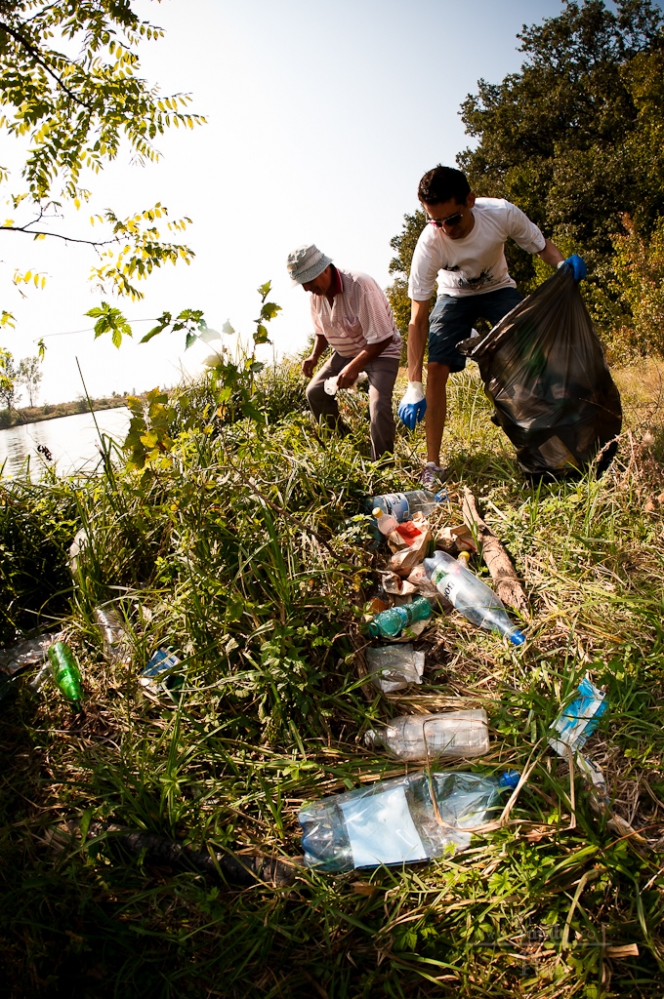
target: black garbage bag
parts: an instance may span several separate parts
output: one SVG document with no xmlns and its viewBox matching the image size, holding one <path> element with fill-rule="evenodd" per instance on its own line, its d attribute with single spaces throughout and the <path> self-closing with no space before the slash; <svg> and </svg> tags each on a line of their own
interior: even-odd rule
<svg viewBox="0 0 664 999">
<path fill-rule="evenodd" d="M 478 363 L 486 393 L 495 406 L 495 420 L 516 447 L 518 461 L 524 472 L 535 477 L 556 477 L 582 472 L 596 457 L 598 472 L 605 471 L 614 456 L 622 423 L 621 401 L 570 266 L 558 268 L 555 274 L 505 316 L 486 336 L 463 340 L 456 349 Z"/>
</svg>

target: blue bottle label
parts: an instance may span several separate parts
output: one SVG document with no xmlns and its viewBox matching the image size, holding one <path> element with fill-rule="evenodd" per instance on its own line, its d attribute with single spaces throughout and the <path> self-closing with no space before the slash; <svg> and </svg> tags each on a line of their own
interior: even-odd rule
<svg viewBox="0 0 664 999">
<path fill-rule="evenodd" d="M 408 499 L 405 493 L 397 493 L 393 494 L 387 494 L 382 497 L 388 513 L 393 515 L 400 523 L 409 518 L 409 504 Z"/>
</svg>

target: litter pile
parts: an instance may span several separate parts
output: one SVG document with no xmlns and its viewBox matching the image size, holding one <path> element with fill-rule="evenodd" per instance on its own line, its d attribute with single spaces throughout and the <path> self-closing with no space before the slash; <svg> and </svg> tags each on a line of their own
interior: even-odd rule
<svg viewBox="0 0 664 999">
<path fill-rule="evenodd" d="M 410 698 L 416 713 L 398 716 L 364 732 L 365 745 L 405 764 L 422 764 L 426 768 L 305 805 L 299 812 L 305 865 L 327 872 L 427 860 L 467 848 L 473 832 L 489 832 L 508 813 L 530 774 L 511 771 L 480 774 L 466 771 L 437 769 L 441 761 L 478 760 L 491 752 L 487 711 L 460 705 L 453 710 L 430 712 Z M 437 616 L 454 612 L 517 649 L 524 647 L 529 616 L 527 601 L 506 550 L 480 517 L 474 496 L 466 489 L 463 497 L 421 490 L 372 497 L 369 527 L 382 546 L 378 588 L 365 606 L 357 659 L 360 675 L 387 699 L 412 685 L 422 685 L 427 651 L 415 645 Z M 602 771 L 579 751 L 606 709 L 606 697 L 586 678 L 554 724 L 549 742 L 553 751 L 582 773 L 593 793 L 594 807 L 623 835 L 636 835 L 623 819 L 613 815 Z M 0 652 L 0 699 L 8 695 L 23 672 L 33 669 L 32 686 L 37 690 L 50 679 L 76 713 L 84 709 L 84 684 L 65 631 L 26 641 Z M 157 648 L 138 678 L 148 697 L 181 697 L 185 666 L 174 648 Z M 93 617 L 108 663 L 129 663 L 133 641 L 131 621 L 111 605 L 95 608 Z M 495 584 L 493 590 L 472 571 L 469 563 L 481 551 Z M 71 550 L 72 574 L 80 572 L 80 555 L 86 540 L 78 535 Z M 119 842 L 134 842 L 132 830 L 109 829 Z M 505 604 L 520 613 L 521 627 L 512 621 Z M 256 876 L 244 866 L 235 883 Z M 256 870 L 267 870 L 261 858 L 249 858 Z M 170 845 L 149 843 L 150 849 L 169 852 Z M 182 853 L 183 861 L 200 869 L 198 860 Z M 451 523 L 441 526 L 444 513 Z M 227 863 L 224 876 L 232 879 Z"/>
</svg>

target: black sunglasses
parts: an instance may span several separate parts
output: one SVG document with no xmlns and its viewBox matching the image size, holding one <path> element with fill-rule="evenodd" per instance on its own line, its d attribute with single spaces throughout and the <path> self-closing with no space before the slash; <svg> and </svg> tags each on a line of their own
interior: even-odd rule
<svg viewBox="0 0 664 999">
<path fill-rule="evenodd" d="M 429 224 L 435 225 L 438 229 L 444 226 L 456 226 L 463 218 L 463 213 L 456 213 L 442 220 L 436 219 L 428 219 Z"/>
</svg>

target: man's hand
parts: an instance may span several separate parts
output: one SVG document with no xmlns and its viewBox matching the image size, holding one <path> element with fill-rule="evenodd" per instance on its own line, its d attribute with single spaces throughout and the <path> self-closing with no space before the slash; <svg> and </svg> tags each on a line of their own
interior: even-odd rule
<svg viewBox="0 0 664 999">
<path fill-rule="evenodd" d="M 562 263 L 569 265 L 572 269 L 574 278 L 577 283 L 587 276 L 587 267 L 584 260 L 578 254 L 573 254 Z M 562 267 L 562 264 L 557 265 Z"/>
<path fill-rule="evenodd" d="M 398 415 L 403 424 L 410 430 L 414 430 L 417 423 L 421 421 L 425 414 L 427 406 L 423 386 L 421 382 L 409 382 L 407 390 L 400 403 L 398 409 Z"/>
<path fill-rule="evenodd" d="M 339 374 L 337 378 L 337 389 L 344 389 L 352 387 L 357 380 L 359 372 L 353 364 L 348 364 Z"/>
<path fill-rule="evenodd" d="M 312 355 L 303 361 L 301 369 L 303 373 L 307 378 L 311 378 L 313 375 L 315 366 L 317 359 Z"/>
</svg>

